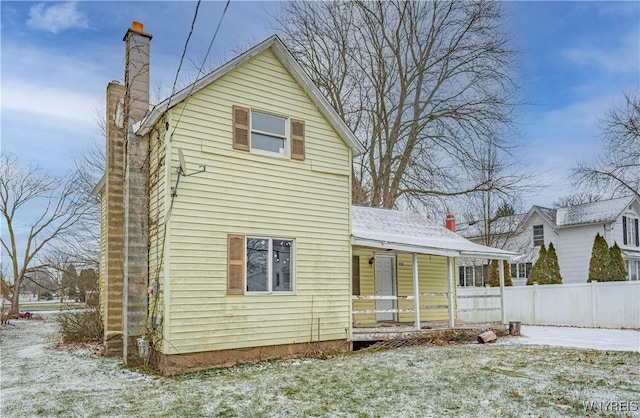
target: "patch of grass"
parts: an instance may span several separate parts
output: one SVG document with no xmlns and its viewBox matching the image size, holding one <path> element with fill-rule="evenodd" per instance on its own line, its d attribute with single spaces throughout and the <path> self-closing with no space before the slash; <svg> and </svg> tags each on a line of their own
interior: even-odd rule
<svg viewBox="0 0 640 418">
<path fill-rule="evenodd" d="M 2 416 L 189 416 L 234 417 L 419 417 L 536 416 L 589 416 L 584 407 L 584 401 L 635 400 L 640 382 L 640 355 L 636 353 L 613 353 L 564 348 L 505 345 L 476 345 L 437 347 L 416 347 L 375 352 L 359 352 L 327 359 L 279 360 L 209 370 L 171 377 L 154 376 L 122 368 L 118 359 L 84 357 L 65 352 L 41 350 L 41 357 L 33 357 L 35 351 L 24 351 L 25 344 L 3 336 Z M 24 321 L 24 335 L 28 336 L 47 321 Z M 599 416 L 606 416 L 606 411 L 598 411 Z M 12 332 L 22 332 L 17 326 Z"/>
</svg>

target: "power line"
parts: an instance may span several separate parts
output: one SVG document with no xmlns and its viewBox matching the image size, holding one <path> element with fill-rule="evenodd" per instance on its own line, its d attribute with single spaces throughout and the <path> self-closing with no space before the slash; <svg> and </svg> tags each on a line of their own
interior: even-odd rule
<svg viewBox="0 0 640 418">
<path fill-rule="evenodd" d="M 204 58 L 203 59 L 199 69 L 196 78 L 196 82 L 201 75 L 210 52 L 213 44 L 217 36 L 223 20 L 225 16 L 231 0 L 227 0 L 223 11 L 211 40 Z M 185 108 L 188 101 L 192 94 L 195 87 L 195 82 L 191 84 L 191 88 L 185 102 L 185 104 L 182 108 L 177 120 L 173 128 L 172 134 L 175 131 L 180 121 Z"/>
<path fill-rule="evenodd" d="M 179 75 L 186 53 L 189 42 L 193 32 L 198 13 L 199 8 L 202 0 L 198 0 L 194 14 L 190 30 L 185 43 L 182 54 L 176 74 L 173 84 L 171 94 L 168 101 L 166 111 L 168 111 L 173 97 L 175 93 L 177 82 Z"/>
</svg>

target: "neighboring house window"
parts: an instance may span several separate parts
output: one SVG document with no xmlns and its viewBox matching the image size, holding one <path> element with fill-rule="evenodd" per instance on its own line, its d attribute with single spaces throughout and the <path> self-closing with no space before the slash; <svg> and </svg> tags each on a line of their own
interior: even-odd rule
<svg viewBox="0 0 640 418">
<path fill-rule="evenodd" d="M 514 278 L 528 278 L 532 267 L 532 263 L 517 263 L 515 264 L 511 264 L 511 277 Z"/>
<path fill-rule="evenodd" d="M 247 292 L 289 292 L 293 291 L 293 278 L 292 274 L 294 257 L 293 256 L 294 241 L 289 239 L 268 238 L 258 237 L 247 237 L 246 242 L 246 288 Z"/>
<path fill-rule="evenodd" d="M 631 246 L 640 246 L 640 240 L 638 223 L 638 219 L 629 217 L 623 216 L 623 244 Z"/>
<path fill-rule="evenodd" d="M 459 266 L 459 285 L 462 287 L 481 287 L 485 286 L 486 282 L 485 281 L 487 266 Z"/>
<path fill-rule="evenodd" d="M 627 279 L 630 281 L 636 281 L 640 280 L 640 260 L 625 260 L 625 267 L 628 273 L 628 275 Z"/>
<path fill-rule="evenodd" d="M 239 150 L 288 157 L 297 160 L 305 160 L 305 122 L 301 120 L 291 119 L 287 117 L 268 113 L 238 106 L 233 106 L 233 148 Z"/>
<path fill-rule="evenodd" d="M 543 225 L 534 225 L 533 228 L 533 245 L 536 246 L 541 246 L 544 242 L 544 229 Z"/>
</svg>

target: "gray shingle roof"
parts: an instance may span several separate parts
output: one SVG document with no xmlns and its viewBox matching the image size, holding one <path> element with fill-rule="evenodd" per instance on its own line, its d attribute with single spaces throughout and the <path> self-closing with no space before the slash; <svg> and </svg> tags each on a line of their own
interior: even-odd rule
<svg viewBox="0 0 640 418">
<path fill-rule="evenodd" d="M 476 257 L 508 259 L 518 254 L 503 250 L 473 243 L 421 214 L 394 210 L 352 206 L 352 243 L 356 245 L 373 246 L 377 248 L 458 257 Z"/>
<path fill-rule="evenodd" d="M 566 226 L 604 222 L 614 222 L 623 211 L 635 198 L 633 197 L 623 197 L 621 198 L 613 199 L 563 208 L 557 209 L 556 218 L 556 225 L 561 227 Z"/>
</svg>

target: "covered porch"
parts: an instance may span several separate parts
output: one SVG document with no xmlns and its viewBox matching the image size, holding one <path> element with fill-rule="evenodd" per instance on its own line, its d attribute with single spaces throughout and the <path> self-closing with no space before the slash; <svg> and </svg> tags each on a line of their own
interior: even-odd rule
<svg viewBox="0 0 640 418">
<path fill-rule="evenodd" d="M 477 324 L 465 323 L 457 319 L 455 270 L 457 258 L 480 258 L 502 260 L 509 260 L 518 254 L 473 243 L 417 213 L 354 206 L 352 217 L 353 275 L 352 308 L 352 341 L 371 341 L 414 337 L 418 334 L 447 329 L 487 328 L 496 324 Z M 506 323 L 504 311 L 504 273 L 501 267 L 499 271 L 502 325 Z"/>
</svg>

